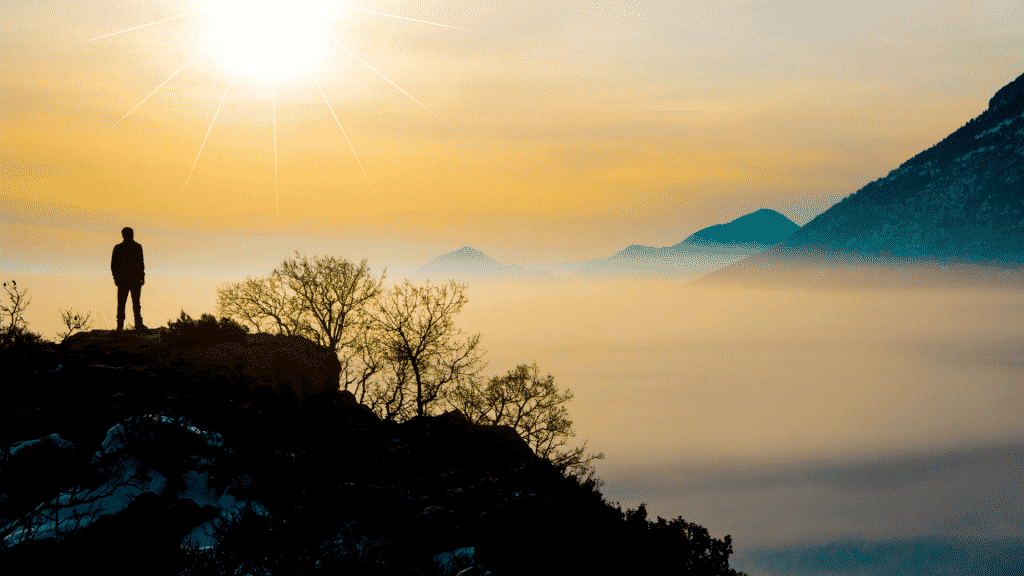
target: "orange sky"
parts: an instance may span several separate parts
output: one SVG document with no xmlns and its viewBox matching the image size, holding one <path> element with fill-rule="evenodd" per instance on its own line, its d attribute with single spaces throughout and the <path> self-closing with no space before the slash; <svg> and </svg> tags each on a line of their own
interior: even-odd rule
<svg viewBox="0 0 1024 576">
<path fill-rule="evenodd" d="M 806 3 L 745 1 L 640 3 L 354 2 L 333 12 L 316 75 L 334 108 L 334 119 L 310 73 L 275 80 L 279 188 L 275 195 L 273 114 L 269 81 L 237 75 L 211 130 L 210 124 L 231 75 L 231 64 L 214 48 L 205 51 L 140 105 L 143 99 L 210 42 L 210 15 L 202 13 L 68 47 L 72 44 L 205 8 L 197 1 L 89 1 L 70 4 L 57 1 L 8 2 L 0 7 L 4 27 L 0 73 L 3 214 L 20 214 L 47 199 L 95 210 L 144 213 L 180 228 L 239 230 L 238 221 L 277 223 L 286 230 L 449 245 L 487 246 L 507 263 L 541 263 L 606 256 L 629 243 L 670 245 L 695 230 L 768 204 L 802 223 L 832 202 L 890 170 L 980 113 L 995 90 L 1020 74 L 1024 59 L 1011 2 L 862 2 L 852 7 L 806 7 Z M 373 14 L 367 10 L 455 26 L 475 33 Z M 410 94 L 406 96 L 339 46 L 344 46 Z M 340 122 L 365 170 L 365 177 L 338 126 Z"/>
</svg>

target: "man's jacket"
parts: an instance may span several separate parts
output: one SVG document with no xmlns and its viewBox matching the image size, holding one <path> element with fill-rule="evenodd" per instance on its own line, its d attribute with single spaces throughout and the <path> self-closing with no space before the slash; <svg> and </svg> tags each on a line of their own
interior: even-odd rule
<svg viewBox="0 0 1024 576">
<path fill-rule="evenodd" d="M 111 262 L 111 271 L 116 285 L 130 286 L 134 284 L 141 284 L 144 280 L 144 269 L 143 250 L 141 244 L 131 240 L 126 240 L 114 247 Z"/>
</svg>

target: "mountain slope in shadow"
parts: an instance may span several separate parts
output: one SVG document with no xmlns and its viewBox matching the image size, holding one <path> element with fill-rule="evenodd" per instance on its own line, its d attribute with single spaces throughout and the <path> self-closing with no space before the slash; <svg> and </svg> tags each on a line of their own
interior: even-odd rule
<svg viewBox="0 0 1024 576">
<path fill-rule="evenodd" d="M 678 250 L 692 250 L 699 248 L 732 247 L 754 249 L 760 251 L 792 237 L 801 228 L 781 213 L 770 209 L 761 209 L 738 218 L 728 223 L 715 225 L 699 230 L 671 248 Z"/>
<path fill-rule="evenodd" d="M 997 92 L 985 111 L 935 145 L 903 163 L 885 177 L 870 183 L 806 224 L 790 238 L 755 257 L 713 273 L 701 282 L 737 281 L 802 282 L 831 277 L 830 269 L 870 270 L 889 278 L 878 281 L 885 284 L 902 277 L 927 277 L 929 282 L 974 282 L 972 278 L 982 276 L 986 281 L 1021 286 L 1019 266 L 1024 260 L 1024 74 Z"/>
</svg>

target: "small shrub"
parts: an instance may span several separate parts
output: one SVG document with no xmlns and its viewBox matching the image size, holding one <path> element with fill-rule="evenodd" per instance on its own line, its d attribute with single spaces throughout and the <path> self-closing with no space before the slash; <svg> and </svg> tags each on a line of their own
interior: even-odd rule
<svg viewBox="0 0 1024 576">
<path fill-rule="evenodd" d="M 68 309 L 60 310 L 61 317 L 66 329 L 58 332 L 57 335 L 62 343 L 68 337 L 76 331 L 83 331 L 91 329 L 91 312 L 87 312 L 83 317 L 82 313 Z"/>
<path fill-rule="evenodd" d="M 202 314 L 199 319 L 194 319 L 183 310 L 177 321 L 168 320 L 168 328 L 170 337 L 193 343 L 234 342 L 244 342 L 249 329 L 231 318 L 223 317 L 218 321 L 216 317 L 207 313 Z"/>
</svg>

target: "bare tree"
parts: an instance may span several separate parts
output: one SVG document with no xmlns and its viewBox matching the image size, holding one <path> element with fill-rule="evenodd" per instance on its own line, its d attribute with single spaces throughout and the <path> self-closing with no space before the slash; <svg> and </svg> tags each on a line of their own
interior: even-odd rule
<svg viewBox="0 0 1024 576">
<path fill-rule="evenodd" d="M 343 259 L 314 256 L 311 260 L 296 253 L 296 258 L 286 260 L 278 270 L 298 300 L 303 313 L 304 329 L 316 342 L 338 353 L 342 364 L 342 377 L 346 391 L 352 384 L 359 390 L 380 367 L 376 356 L 373 352 L 373 343 L 366 337 L 373 322 L 371 307 L 381 292 L 386 270 L 378 279 L 372 276 L 365 259 L 357 266 Z"/>
<path fill-rule="evenodd" d="M 382 354 L 390 369 L 383 385 L 376 389 L 370 405 L 379 405 L 383 398 L 400 399 L 390 418 L 403 419 L 416 415 L 428 415 L 433 403 L 444 396 L 447 390 L 462 380 L 473 377 L 482 369 L 479 334 L 471 335 L 464 340 L 459 339 L 463 332 L 455 327 L 454 318 L 468 300 L 464 293 L 466 286 L 452 281 L 446 284 L 416 286 L 405 280 L 381 297 L 374 328 L 382 346 Z M 408 396 L 408 404 L 402 403 Z"/>
<path fill-rule="evenodd" d="M 285 261 L 267 277 L 224 286 L 218 290 L 219 312 L 263 332 L 304 335 L 337 352 L 342 363 L 342 385 L 383 419 L 397 421 L 434 413 L 433 407 L 443 403 L 461 410 L 475 423 L 513 426 L 537 454 L 550 460 L 564 472 L 577 475 L 593 474 L 592 462 L 605 456 L 584 453 L 586 446 L 564 449 L 567 439 L 575 436 L 564 404 L 573 398 L 570 391 L 558 392 L 551 375 L 540 379 L 536 366 L 520 366 L 503 376 L 482 380 L 478 376 L 483 366 L 479 334 L 465 336 L 455 325 L 455 318 L 467 302 L 466 285 L 456 283 L 415 285 L 406 280 L 385 290 L 382 277 L 371 277 L 365 260 L 358 266 L 334 257 L 307 258 L 296 253 L 296 257 Z"/>
<path fill-rule="evenodd" d="M 358 397 L 359 402 L 366 404 L 381 418 L 387 420 L 404 420 L 411 416 L 415 410 L 415 405 L 412 401 L 411 391 L 413 378 L 411 367 L 409 362 L 390 360 L 381 356 L 384 367 L 380 374 L 363 389 L 363 394 Z"/>
<path fill-rule="evenodd" d="M 0 311 L 7 315 L 8 321 L 6 328 L 2 324 L 4 318 L 0 315 L 0 328 L 6 336 L 11 337 L 16 335 L 27 326 L 27 322 L 23 319 L 23 312 L 31 302 L 31 298 L 26 298 L 27 290 L 19 290 L 15 281 L 11 279 L 10 283 L 4 282 L 3 287 L 7 294 L 10 305 L 7 306 L 0 304 Z"/>
<path fill-rule="evenodd" d="M 564 473 L 570 473 L 578 476 L 593 475 L 593 460 L 604 459 L 604 453 L 584 455 L 586 441 L 579 447 L 563 450 L 568 438 L 575 437 L 565 404 L 573 398 L 571 391 L 559 392 L 551 375 L 540 378 L 537 365 L 519 365 L 506 375 L 493 377 L 485 382 L 474 378 L 464 380 L 448 396 L 448 403 L 463 412 L 474 424 L 511 425 L 524 439 L 537 455 L 550 460 Z"/>
<path fill-rule="evenodd" d="M 88 330 L 91 326 L 91 313 L 87 313 L 83 316 L 78 312 L 70 309 L 60 310 L 61 317 L 66 329 L 57 333 L 62 342 L 69 336 L 77 330 Z"/>
<path fill-rule="evenodd" d="M 243 282 L 224 285 L 218 289 L 218 311 L 221 315 L 236 319 L 244 325 L 252 327 L 255 331 L 290 335 L 301 333 L 307 329 L 302 322 L 302 308 L 298 299 L 293 293 L 278 270 L 274 270 L 271 274 L 263 278 L 248 278 Z"/>
<path fill-rule="evenodd" d="M 240 283 L 227 284 L 218 289 L 218 312 L 262 332 L 304 336 L 337 353 L 342 364 L 341 385 L 347 391 L 351 386 L 357 395 L 365 395 L 366 384 L 382 367 L 379 350 L 369 333 L 373 322 L 372 305 L 381 292 L 385 272 L 378 278 L 372 277 L 365 258 L 359 265 L 331 256 L 309 258 L 296 252 L 295 257 L 286 260 L 265 278 L 249 278 Z"/>
</svg>

